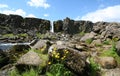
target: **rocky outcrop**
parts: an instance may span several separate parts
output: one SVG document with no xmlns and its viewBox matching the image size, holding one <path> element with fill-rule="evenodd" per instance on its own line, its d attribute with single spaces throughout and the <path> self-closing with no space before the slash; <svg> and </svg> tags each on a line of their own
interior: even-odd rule
<svg viewBox="0 0 120 76">
<path fill-rule="evenodd" d="M 74 34 L 82 32 L 91 32 L 93 28 L 93 23 L 89 21 L 76 21 L 71 19 L 67 17 L 68 18 L 66 18 L 62 21 L 63 20 L 54 21 L 54 26 L 55 32 L 62 32 L 63 31 L 65 33 L 70 34 Z"/>
<path fill-rule="evenodd" d="M 61 32 L 63 29 L 62 30 L 63 26 L 63 21 L 61 20 L 57 20 L 59 21 L 54 21 L 53 24 L 54 28 L 54 32 Z"/>
<path fill-rule="evenodd" d="M 1 34 L 5 34 L 12 33 L 17 34 L 22 33 L 26 33 L 30 31 L 36 32 L 45 33 L 45 32 L 50 30 L 50 22 L 51 21 L 42 19 L 34 18 L 24 18 L 18 15 L 8 15 L 0 14 L 0 30 Z"/>
<path fill-rule="evenodd" d="M 96 33 L 101 34 L 102 37 L 104 37 L 104 39 L 110 38 L 110 39 L 114 38 L 118 38 L 119 41 L 120 37 L 120 30 L 119 32 L 120 28 L 120 23 L 110 22 L 112 23 L 108 22 L 110 23 L 106 22 L 97 22 L 94 24 L 93 31 Z"/>
<path fill-rule="evenodd" d="M 7 42 L 11 43 L 22 42 L 30 42 L 28 41 L 33 40 L 35 36 L 40 33 L 43 34 L 50 31 L 50 26 L 51 28 L 50 23 L 50 22 L 51 21 L 42 19 L 34 18 L 24 18 L 18 15 L 9 14 L 11 15 L 0 14 L 0 42 L 3 43 Z"/>
</svg>

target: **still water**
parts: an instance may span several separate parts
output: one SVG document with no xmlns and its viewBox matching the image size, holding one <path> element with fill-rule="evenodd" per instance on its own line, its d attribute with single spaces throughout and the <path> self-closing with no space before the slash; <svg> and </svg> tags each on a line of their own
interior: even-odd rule
<svg viewBox="0 0 120 76">
<path fill-rule="evenodd" d="M 9 49 L 13 46 L 16 45 L 29 45 L 31 43 L 1 43 L 0 45 L 0 49 L 4 51 L 5 50 Z"/>
</svg>

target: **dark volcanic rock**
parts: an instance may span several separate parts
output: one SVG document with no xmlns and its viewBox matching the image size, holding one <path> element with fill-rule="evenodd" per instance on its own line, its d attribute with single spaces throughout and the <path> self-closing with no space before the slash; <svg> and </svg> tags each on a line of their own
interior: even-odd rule
<svg viewBox="0 0 120 76">
<path fill-rule="evenodd" d="M 93 31 L 96 33 L 102 35 L 100 36 L 105 38 L 104 39 L 110 38 L 111 39 L 117 38 L 119 41 L 120 37 L 120 23 L 112 22 L 97 22 L 95 23 L 94 24 Z"/>
<path fill-rule="evenodd" d="M 76 30 L 75 29 L 74 24 L 74 20 L 71 20 L 71 19 L 67 17 L 68 18 L 64 19 L 63 24 L 63 29 L 65 33 L 70 34 L 74 34 Z"/>
<path fill-rule="evenodd" d="M 34 30 L 36 32 L 45 33 L 45 32 L 50 30 L 50 21 L 45 20 L 41 19 L 33 18 L 25 18 L 24 21 L 23 28 L 30 30 Z"/>
<path fill-rule="evenodd" d="M 95 24 L 94 22 L 93 31 L 97 33 L 102 33 L 105 29 L 105 27 L 110 23 L 106 22 L 96 22 Z"/>
<path fill-rule="evenodd" d="M 60 43 L 61 44 L 53 45 L 49 48 L 49 51 L 50 61 L 53 60 L 54 62 L 54 57 L 55 57 L 53 53 L 54 52 L 56 56 L 59 52 L 59 58 L 55 58 L 58 59 L 64 64 L 65 64 L 65 66 L 69 68 L 71 70 L 76 73 L 80 76 L 80 75 L 84 76 L 81 74 L 85 74 L 83 75 L 88 76 L 84 73 L 85 71 L 86 66 L 87 68 L 86 64 L 87 66 L 86 59 L 89 55 L 88 53 L 84 52 L 79 52 L 79 51 L 68 47 Z"/>
<path fill-rule="evenodd" d="M 4 52 L 0 49 L 0 68 L 8 64 L 9 63 L 9 59 L 6 53 Z"/>
<path fill-rule="evenodd" d="M 88 21 L 77 21 L 71 20 L 71 19 L 67 17 L 67 18 L 62 21 L 60 21 L 62 20 L 54 21 L 54 26 L 55 32 L 62 32 L 63 31 L 65 33 L 70 34 L 74 34 L 82 32 L 91 32 L 93 30 L 93 26 L 94 24 L 92 22 Z"/>
<path fill-rule="evenodd" d="M 93 23 L 89 21 L 76 21 L 73 23 L 75 24 L 73 25 L 78 27 L 76 29 L 80 30 L 77 32 L 91 32 L 93 29 Z"/>
<path fill-rule="evenodd" d="M 62 27 L 63 29 L 63 21 L 61 20 L 57 20 L 59 21 L 54 21 L 53 24 L 55 33 L 56 32 L 58 32 L 63 31 Z"/>
<path fill-rule="evenodd" d="M 50 30 L 50 22 L 51 21 L 42 19 L 34 18 L 24 18 L 18 15 L 8 15 L 0 14 L 0 30 L 1 34 L 6 34 L 10 33 L 17 34 L 22 33 L 26 33 L 31 30 L 37 32 L 44 33 Z"/>
</svg>

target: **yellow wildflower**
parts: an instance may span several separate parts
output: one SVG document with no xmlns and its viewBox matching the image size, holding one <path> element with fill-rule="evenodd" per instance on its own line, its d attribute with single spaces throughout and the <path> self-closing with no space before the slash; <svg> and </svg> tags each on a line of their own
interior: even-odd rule
<svg viewBox="0 0 120 76">
<path fill-rule="evenodd" d="M 56 51 L 56 48 L 52 49 L 55 51 Z"/>
<path fill-rule="evenodd" d="M 55 58 L 60 58 L 60 56 L 59 55 L 55 55 Z"/>
<path fill-rule="evenodd" d="M 56 53 L 56 51 L 53 51 L 54 56 Z"/>
<path fill-rule="evenodd" d="M 60 55 L 60 53 L 57 53 L 57 55 Z"/>
<path fill-rule="evenodd" d="M 48 62 L 48 64 L 51 64 L 51 62 Z"/>
<path fill-rule="evenodd" d="M 65 49 L 64 51 L 66 52 L 68 50 Z"/>
<path fill-rule="evenodd" d="M 64 57 L 60 58 L 63 60 L 64 60 Z"/>
<path fill-rule="evenodd" d="M 70 52 L 67 51 L 64 53 L 68 54 Z"/>
</svg>

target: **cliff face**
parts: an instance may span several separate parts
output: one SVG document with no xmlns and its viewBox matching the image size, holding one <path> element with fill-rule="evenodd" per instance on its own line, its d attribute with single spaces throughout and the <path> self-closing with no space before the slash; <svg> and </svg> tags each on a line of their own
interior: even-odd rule
<svg viewBox="0 0 120 76">
<path fill-rule="evenodd" d="M 54 21 L 54 26 L 55 32 L 59 32 L 62 31 L 68 34 L 75 34 L 81 32 L 91 32 L 93 30 L 93 26 L 94 24 L 92 22 L 88 21 L 78 21 L 72 20 L 69 18 L 64 19 L 62 22 L 62 20 Z"/>
<path fill-rule="evenodd" d="M 33 18 L 24 18 L 18 15 L 10 15 L 0 14 L 0 30 L 1 34 L 6 34 L 10 33 L 17 34 L 22 33 L 26 33 L 30 31 L 42 33 L 44 33 L 50 30 L 50 21 L 48 20 Z"/>
<path fill-rule="evenodd" d="M 21 38 L 23 42 L 24 41 L 30 41 L 34 39 L 34 37 L 40 37 L 45 38 L 37 34 L 47 34 L 45 33 L 50 32 L 51 27 L 50 22 L 50 20 L 47 20 L 35 18 L 24 18 L 18 15 L 10 15 L 0 14 L 0 42 L 5 39 L 5 42 L 10 42 L 7 40 L 17 40 L 19 39 L 21 42 Z M 66 18 L 62 20 L 54 21 L 53 24 L 54 28 L 54 32 L 56 33 L 60 32 L 61 33 L 68 34 L 72 35 L 81 33 L 81 32 L 85 33 L 89 33 L 93 31 L 94 32 L 101 35 L 102 36 L 106 39 L 107 38 L 116 38 L 120 39 L 120 23 L 110 22 L 112 23 L 108 22 L 98 22 L 94 23 L 90 21 L 85 21 L 81 20 L 77 21 L 71 19 L 67 17 L 68 18 Z M 11 36 L 3 36 L 7 34 L 13 34 L 14 36 L 15 37 Z M 22 39 L 21 35 L 22 34 L 24 34 L 24 37 Z M 18 34 L 20 34 L 19 37 L 18 36 Z M 25 34 L 27 34 L 27 38 L 26 36 Z"/>
<path fill-rule="evenodd" d="M 120 23 L 114 22 L 99 22 L 93 23 L 90 21 L 84 21 L 80 20 L 80 21 L 71 20 L 70 18 L 67 18 L 65 19 L 62 21 L 63 20 L 54 21 L 53 23 L 54 27 L 54 31 L 57 32 L 63 32 L 67 34 L 75 34 L 83 32 L 85 33 L 89 33 L 93 31 L 94 32 L 98 34 L 100 34 L 106 38 L 109 38 L 107 37 L 112 38 L 119 38 L 120 40 L 120 34 L 119 36 L 120 32 L 119 29 L 120 31 Z"/>
</svg>

